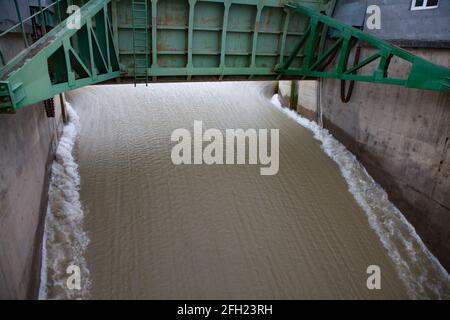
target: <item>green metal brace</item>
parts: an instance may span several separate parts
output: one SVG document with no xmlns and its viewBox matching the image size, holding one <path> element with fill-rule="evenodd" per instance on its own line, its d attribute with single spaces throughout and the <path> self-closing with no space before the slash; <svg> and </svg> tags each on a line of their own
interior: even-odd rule
<svg viewBox="0 0 450 320">
<path fill-rule="evenodd" d="M 411 88 L 433 90 L 444 92 L 450 92 L 450 69 L 437 65 L 377 38 L 320 13 L 297 4 L 288 4 L 288 8 L 309 18 L 309 25 L 306 31 L 300 39 L 288 58 L 275 69 L 284 76 L 306 78 L 329 78 L 395 85 L 399 85 Z M 347 67 L 349 55 L 352 49 L 352 39 L 379 49 L 376 53 L 353 66 Z M 411 63 L 411 70 L 406 79 L 389 77 L 388 69 L 393 57 L 399 58 Z M 318 32 L 321 28 L 325 30 L 332 28 L 338 32 L 339 36 L 332 45 L 323 52 L 318 53 L 317 44 L 321 36 L 326 36 L 326 31 Z M 325 61 L 340 50 L 337 64 L 333 70 L 324 72 L 322 67 Z M 378 68 L 370 75 L 357 75 L 356 71 L 379 59 Z M 302 48 L 305 56 L 300 67 L 291 67 Z"/>
<path fill-rule="evenodd" d="M 68 28 L 66 21 L 64 21 L 18 55 L 0 70 L 0 112 L 7 113 L 13 113 L 17 110 L 29 105 L 51 98 L 57 94 L 84 86 L 112 79 L 120 76 L 120 70 L 108 14 L 108 6 L 111 0 L 91 0 L 81 8 L 80 30 Z M 95 25 L 91 22 L 95 19 Z"/>
</svg>

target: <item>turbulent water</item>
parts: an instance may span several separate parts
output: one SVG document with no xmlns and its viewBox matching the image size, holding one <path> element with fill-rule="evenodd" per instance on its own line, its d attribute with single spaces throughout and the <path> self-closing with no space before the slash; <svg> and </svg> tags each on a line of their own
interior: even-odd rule
<svg viewBox="0 0 450 320">
<path fill-rule="evenodd" d="M 389 202 L 386 194 L 370 177 L 354 157 L 325 130 L 280 106 L 276 97 L 272 98 L 274 83 L 241 82 L 237 83 L 206 83 L 160 84 L 134 87 L 123 85 L 89 87 L 72 92 L 69 97 L 80 118 L 81 130 L 75 112 L 70 112 L 73 120 L 65 131 L 53 169 L 50 197 L 51 203 L 46 223 L 45 260 L 42 276 L 41 298 L 179 298 L 183 299 L 350 298 L 362 299 L 399 298 L 450 298 L 450 278 L 399 211 Z M 192 131 L 194 120 L 202 120 L 205 128 L 230 129 L 279 129 L 279 173 L 272 176 L 261 176 L 259 165 L 173 165 L 171 158 L 173 129 L 184 128 Z M 81 272 L 81 290 L 67 289 L 67 268 L 69 264 L 79 265 Z M 381 271 L 381 290 L 368 290 L 366 269 L 371 265 L 378 265 Z M 78 133 L 77 165 L 73 160 L 73 147 Z"/>
<path fill-rule="evenodd" d="M 88 296 L 90 287 L 89 272 L 84 256 L 89 240 L 83 229 L 84 214 L 79 197 L 80 178 L 77 164 L 74 158 L 74 149 L 80 128 L 79 118 L 75 110 L 67 103 L 67 114 L 70 121 L 64 128 L 56 153 L 56 159 L 52 165 L 51 178 L 49 189 L 49 202 L 47 210 L 44 232 L 43 250 L 43 259 L 39 297 L 41 299 L 49 298 L 60 299 L 68 298 L 72 299 L 86 297 Z M 83 275 L 83 286 L 77 287 L 77 290 L 68 290 L 67 281 L 68 276 L 67 272 L 71 265 L 77 266 Z"/>
</svg>

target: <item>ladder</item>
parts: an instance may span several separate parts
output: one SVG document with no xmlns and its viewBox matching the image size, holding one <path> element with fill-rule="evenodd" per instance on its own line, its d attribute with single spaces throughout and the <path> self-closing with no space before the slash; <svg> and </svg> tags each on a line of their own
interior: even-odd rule
<svg viewBox="0 0 450 320">
<path fill-rule="evenodd" d="M 138 83 L 144 83 L 148 86 L 148 64 L 149 66 L 148 58 L 149 54 L 148 45 L 148 9 L 147 0 L 132 0 L 132 15 L 133 37 L 133 51 L 134 73 L 134 86 Z"/>
</svg>

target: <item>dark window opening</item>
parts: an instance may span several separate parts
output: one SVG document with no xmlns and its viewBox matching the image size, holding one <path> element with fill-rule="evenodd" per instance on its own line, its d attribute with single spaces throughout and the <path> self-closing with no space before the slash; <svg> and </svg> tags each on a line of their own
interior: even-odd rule
<svg viewBox="0 0 450 320">
<path fill-rule="evenodd" d="M 439 0 L 412 0 L 411 9 L 411 10 L 415 11 L 416 10 L 420 10 L 433 9 L 438 8 L 439 4 Z"/>
</svg>

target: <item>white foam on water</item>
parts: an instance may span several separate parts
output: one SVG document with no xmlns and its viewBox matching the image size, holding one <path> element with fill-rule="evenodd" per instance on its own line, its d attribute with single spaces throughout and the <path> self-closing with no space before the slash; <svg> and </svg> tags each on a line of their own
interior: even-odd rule
<svg viewBox="0 0 450 320">
<path fill-rule="evenodd" d="M 90 281 L 89 272 L 84 254 L 90 240 L 83 228 L 83 221 L 84 215 L 79 196 L 80 180 L 77 163 L 74 158 L 73 152 L 80 128 L 80 121 L 77 114 L 70 104 L 66 102 L 66 110 L 69 121 L 64 127 L 62 136 L 59 142 L 54 161 L 52 165 L 49 189 L 49 203 L 45 223 L 43 246 L 43 252 L 41 272 L 41 283 L 39 293 L 39 299 L 83 299 L 89 296 Z M 67 274 L 67 268 L 71 265 L 79 266 L 81 273 L 81 289 L 68 289 L 67 280 L 71 273 Z"/>
<path fill-rule="evenodd" d="M 39 300 L 43 300 L 47 299 L 47 244 L 47 235 L 46 237 L 47 229 L 47 220 L 46 218 L 44 225 L 44 229 L 42 245 L 42 260 L 41 264 L 40 281 L 40 285 L 39 289 L 38 298 Z M 47 203 L 46 217 L 50 215 L 50 203 Z"/>
<path fill-rule="evenodd" d="M 315 139 L 321 142 L 321 147 L 327 155 L 337 163 L 352 195 L 366 214 L 370 226 L 376 233 L 394 264 L 400 278 L 404 284 L 410 297 L 414 299 L 450 299 L 450 276 L 437 259 L 427 248 L 412 226 L 403 215 L 389 200 L 386 192 L 367 172 L 363 166 L 350 151 L 330 134 L 328 130 L 321 128 L 318 124 L 303 117 L 294 111 L 282 106 L 277 93 L 270 99 L 273 105 L 299 124 L 312 132 Z"/>
</svg>

